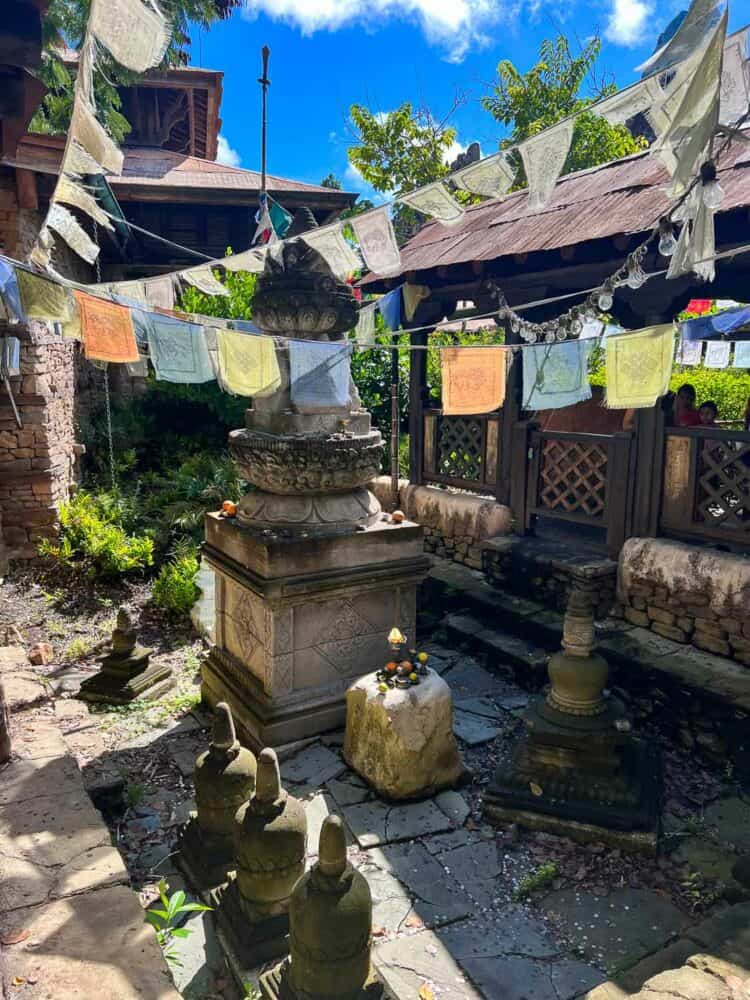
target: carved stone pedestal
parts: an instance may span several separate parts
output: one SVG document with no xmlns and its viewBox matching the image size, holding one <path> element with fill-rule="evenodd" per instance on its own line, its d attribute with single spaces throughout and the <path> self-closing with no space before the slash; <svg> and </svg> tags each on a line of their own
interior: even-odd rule
<svg viewBox="0 0 750 1000">
<path fill-rule="evenodd" d="M 272 907 L 258 907 L 254 914 L 248 901 L 242 899 L 238 886 L 236 873 L 232 872 L 227 883 L 217 888 L 211 893 L 210 904 L 214 907 L 225 953 L 230 957 L 230 963 L 238 969 L 251 970 L 261 964 L 286 954 L 289 947 L 288 935 L 289 928 L 288 904 Z"/>
<path fill-rule="evenodd" d="M 293 990 L 291 983 L 291 962 L 288 958 L 260 976 L 260 987 L 263 1000 L 319 1000 L 316 996 Z M 348 993 L 345 1000 L 380 1000 L 384 995 L 384 988 L 382 982 L 373 969 L 370 974 L 366 983 L 356 994 Z"/>
<path fill-rule="evenodd" d="M 621 848 L 651 855 L 656 853 L 658 824 L 659 760 L 655 748 L 632 735 L 623 705 L 605 694 L 608 669 L 605 659 L 592 653 L 593 623 L 590 594 L 582 587 L 572 593 L 565 619 L 563 651 L 552 657 L 549 668 L 551 689 L 531 704 L 524 718 L 525 729 L 513 748 L 509 760 L 500 764 L 484 798 L 484 811 L 489 821 L 516 822 L 529 828 L 564 835 L 580 842 L 604 841 Z"/>
<path fill-rule="evenodd" d="M 415 635 L 416 591 L 430 564 L 423 552 L 422 528 L 408 522 L 396 525 L 379 521 L 364 530 L 315 538 L 281 537 L 212 514 L 207 517 L 204 556 L 216 573 L 216 642 L 203 666 L 202 694 L 207 703 L 229 702 L 239 731 L 252 747 L 276 746 L 343 726 L 345 719 L 345 692 L 356 678 L 382 665 L 383 637 L 396 623 L 406 634 Z"/>
</svg>

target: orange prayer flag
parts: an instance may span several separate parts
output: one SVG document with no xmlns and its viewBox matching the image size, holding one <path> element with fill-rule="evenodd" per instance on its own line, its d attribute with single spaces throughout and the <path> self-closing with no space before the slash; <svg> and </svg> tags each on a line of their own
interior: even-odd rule
<svg viewBox="0 0 750 1000">
<path fill-rule="evenodd" d="M 75 290 L 74 294 L 80 311 L 82 338 L 87 359 L 119 363 L 129 363 L 137 361 L 139 356 L 130 311 L 127 307 Z"/>
<path fill-rule="evenodd" d="M 447 415 L 474 414 L 488 413 L 500 407 L 504 402 L 506 382 L 506 347 L 486 348 L 445 348 L 441 350 L 442 389 L 443 413 Z"/>
</svg>

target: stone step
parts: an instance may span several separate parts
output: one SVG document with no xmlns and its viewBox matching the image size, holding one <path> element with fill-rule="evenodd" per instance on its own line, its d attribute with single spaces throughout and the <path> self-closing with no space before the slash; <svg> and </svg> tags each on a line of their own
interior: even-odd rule
<svg viewBox="0 0 750 1000">
<path fill-rule="evenodd" d="M 497 627 L 488 627 L 472 614 L 449 614 L 445 620 L 445 626 L 450 640 L 468 647 L 474 652 L 486 656 L 488 665 L 491 669 L 498 669 L 509 665 L 520 680 L 537 683 L 545 679 L 549 653 L 545 650 L 535 645 L 527 639 L 504 631 Z"/>
</svg>

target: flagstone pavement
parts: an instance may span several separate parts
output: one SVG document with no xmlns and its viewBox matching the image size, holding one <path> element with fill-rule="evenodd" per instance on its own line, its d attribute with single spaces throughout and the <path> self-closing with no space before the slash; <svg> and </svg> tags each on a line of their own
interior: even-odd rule
<svg viewBox="0 0 750 1000">
<path fill-rule="evenodd" d="M 454 690 L 457 735 L 473 780 L 465 787 L 418 803 L 396 804 L 381 802 L 342 760 L 342 732 L 283 750 L 281 775 L 290 793 L 304 801 L 307 810 L 309 863 L 313 863 L 321 824 L 332 811 L 346 820 L 350 859 L 369 881 L 373 900 L 373 959 L 396 1000 L 619 1000 L 749 1000 L 750 989 L 750 895 L 732 874 L 736 862 L 750 847 L 750 803 L 741 787 L 723 788 L 696 816 L 670 806 L 664 821 L 671 854 L 656 862 L 632 860 L 597 843 L 582 848 L 555 837 L 487 826 L 481 816 L 481 790 L 495 765 L 503 735 L 516 728 L 527 694 L 456 651 L 432 645 L 433 663 Z M 183 886 L 173 855 L 175 831 L 191 806 L 191 762 L 207 740 L 206 717 L 189 715 L 104 751 L 98 746 L 99 726 L 80 702 L 53 699 L 28 664 L 17 655 L 0 662 L 12 704 L 16 757 L 0 776 L 1 953 L 9 1000 L 100 996 L 232 1000 L 237 996 L 216 941 L 211 914 L 191 914 L 185 926 L 194 932 L 176 943 L 183 965 L 171 969 L 176 990 L 171 986 L 152 931 L 142 921 L 141 904 L 148 900 L 148 886 L 164 875 L 173 890 Z M 129 760 L 155 784 L 144 800 L 111 825 L 119 850 L 82 787 L 97 788 L 99 769 L 127 768 Z"/>
</svg>

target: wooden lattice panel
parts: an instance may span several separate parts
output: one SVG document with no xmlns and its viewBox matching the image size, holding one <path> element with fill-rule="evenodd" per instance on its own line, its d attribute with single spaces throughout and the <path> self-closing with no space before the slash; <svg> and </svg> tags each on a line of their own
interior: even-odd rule
<svg viewBox="0 0 750 1000">
<path fill-rule="evenodd" d="M 711 440 L 704 444 L 700 456 L 697 503 L 696 508 L 698 519 L 717 527 L 750 535 L 750 443 L 730 440 Z"/>
<path fill-rule="evenodd" d="M 552 512 L 587 516 L 595 520 L 602 520 L 605 511 L 607 468 L 607 450 L 597 444 L 555 439 L 542 442 L 540 461 L 538 505 Z"/>
<path fill-rule="evenodd" d="M 484 456 L 483 451 L 483 423 L 475 418 L 467 417 L 443 417 L 440 421 L 438 443 L 438 472 L 443 476 L 472 483 L 481 483 L 483 479 Z"/>
</svg>

